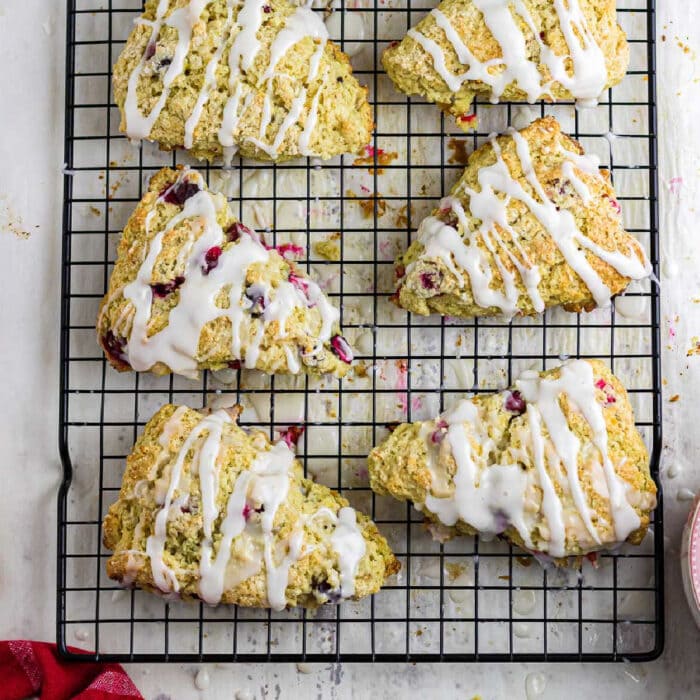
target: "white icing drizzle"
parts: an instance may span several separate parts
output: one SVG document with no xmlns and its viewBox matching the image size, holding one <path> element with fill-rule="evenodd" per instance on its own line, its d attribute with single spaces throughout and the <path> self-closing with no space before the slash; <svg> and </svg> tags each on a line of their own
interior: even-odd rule
<svg viewBox="0 0 700 700">
<path fill-rule="evenodd" d="M 208 101 L 211 90 L 216 87 L 216 74 L 226 43 L 222 41 L 216 51 L 208 63 L 205 72 L 204 84 L 198 96 L 192 112 L 185 123 L 185 129 L 184 146 L 187 150 L 192 148 L 195 128 L 199 122 L 203 110 Z M 227 18 L 224 31 L 225 36 L 230 33 L 232 25 L 232 7 L 229 0 L 229 4 L 227 8 Z"/>
<path fill-rule="evenodd" d="M 581 278 L 591 292 L 598 306 L 604 307 L 610 304 L 611 292 L 584 254 L 588 250 L 613 267 L 619 274 L 637 280 L 647 277 L 652 269 L 645 255 L 641 261 L 631 245 L 629 253 L 606 250 L 589 239 L 578 227 L 572 214 L 564 208 L 560 209 L 549 199 L 536 175 L 527 140 L 517 131 L 510 128 L 507 132 L 514 141 L 524 176 L 536 195 L 530 194 L 512 175 L 502 156 L 500 145 L 495 136 L 490 137 L 496 162 L 480 169 L 477 176 L 481 190 L 475 191 L 463 184 L 462 189 L 469 198 L 470 214 L 481 222 L 477 230 L 472 230 L 460 201 L 455 196 L 442 199 L 440 210 L 450 209 L 456 216 L 462 232 L 433 216 L 427 217 L 418 228 L 418 240 L 425 246 L 421 258 L 440 259 L 457 278 L 461 288 L 466 284 L 462 270 L 468 274 L 474 301 L 483 308 L 496 307 L 507 317 L 517 313 L 520 293 L 515 283 L 515 276 L 504 266 L 499 250 L 505 254 L 516 269 L 536 312 L 542 312 L 546 306 L 538 289 L 541 275 L 536 262 L 528 257 L 520 242 L 517 230 L 508 223 L 508 206 L 513 199 L 522 202 L 538 220 L 568 263 Z M 590 191 L 576 171 L 600 178 L 597 159 L 561 149 L 564 159 L 562 166 L 563 174 L 586 204 L 591 201 Z M 494 288 L 494 273 L 485 250 L 478 245 L 480 239 L 492 254 L 504 289 Z M 507 232 L 517 255 L 510 250 L 499 233 L 499 229 Z M 407 273 L 413 268 L 414 264 L 407 266 Z"/>
<path fill-rule="evenodd" d="M 304 126 L 302 133 L 300 135 L 298 144 L 300 155 L 307 156 L 312 156 L 313 152 L 310 148 L 310 141 L 312 133 L 316 126 L 318 115 L 319 100 L 326 82 L 328 71 L 326 71 L 321 84 L 314 95 L 311 104 Z"/>
<path fill-rule="evenodd" d="M 366 552 L 366 543 L 358 526 L 356 511 L 350 507 L 344 507 L 339 510 L 336 521 L 336 527 L 330 539 L 331 546 L 338 558 L 340 573 L 340 594 L 342 598 L 348 598 L 355 594 L 355 579 L 359 564 Z"/>
<path fill-rule="evenodd" d="M 593 37 L 577 0 L 553 0 L 560 27 L 568 47 L 568 55 L 557 55 L 544 42 L 530 13 L 522 0 L 473 0 L 474 6 L 481 12 L 486 25 L 501 49 L 501 57 L 483 62 L 478 59 L 464 42 L 445 14 L 436 8 L 431 11 L 436 24 L 444 33 L 458 60 L 468 70 L 456 75 L 447 68 L 445 52 L 438 43 L 412 28 L 408 33 L 432 58 L 434 68 L 452 92 L 458 92 L 465 80 L 479 81 L 490 87 L 490 100 L 495 103 L 499 100 L 508 85 L 516 82 L 531 103 L 551 94 L 552 83 L 556 81 L 567 90 L 584 106 L 595 104 L 607 84 L 607 69 L 603 53 Z M 539 61 L 549 69 L 552 79 L 545 81 L 537 62 L 528 58 L 526 39 L 517 21 L 518 16 L 523 20 L 539 46 Z"/>
<path fill-rule="evenodd" d="M 581 360 L 575 360 L 562 365 L 559 379 L 542 380 L 530 374 L 523 375 L 516 383 L 524 399 L 534 405 L 541 414 L 551 439 L 567 470 L 567 478 L 579 512 L 593 538 L 599 543 L 598 536 L 585 509 L 584 499 L 578 477 L 577 457 L 580 451 L 580 442 L 568 427 L 566 419 L 558 400 L 560 394 L 565 393 L 569 401 L 574 404 L 583 415 L 592 432 L 592 442 L 599 451 L 610 498 L 610 507 L 617 540 L 621 542 L 640 525 L 639 517 L 625 495 L 630 486 L 617 475 L 609 457 L 606 426 L 603 409 L 596 399 L 593 370 L 590 364 Z"/>
<path fill-rule="evenodd" d="M 424 505 L 438 517 L 444 525 L 451 526 L 461 519 L 483 534 L 497 534 L 504 530 L 504 518 L 517 529 L 525 541 L 529 543 L 529 532 L 523 513 L 526 476 L 517 464 L 497 465 L 483 468 L 485 459 L 494 445 L 486 433 L 479 432 L 479 419 L 477 407 L 469 401 L 463 401 L 452 411 L 442 416 L 448 427 L 445 439 L 455 460 L 457 469 L 454 478 L 454 496 L 446 498 L 428 495 Z M 474 436 L 481 448 L 480 454 L 474 454 L 469 438 Z M 467 424 L 474 429 L 475 435 L 465 429 Z"/>
<path fill-rule="evenodd" d="M 151 34 L 142 58 L 129 77 L 124 110 L 127 135 L 132 138 L 147 139 L 167 100 L 173 83 L 182 74 L 194 26 L 204 8 L 211 0 L 190 0 L 189 4 L 175 10 L 165 19 L 165 15 L 170 5 L 169 0 L 160 0 L 157 9 L 156 18 L 153 22 L 140 18 L 137 22 L 151 27 Z M 172 60 L 164 76 L 161 95 L 151 111 L 146 115 L 141 112 L 138 105 L 137 87 L 148 59 L 148 47 L 157 39 L 163 25 L 174 28 L 179 35 Z"/>
<path fill-rule="evenodd" d="M 226 237 L 216 219 L 217 213 L 226 201 L 206 190 L 200 173 L 185 169 L 180 174 L 176 186 L 185 180 L 196 182 L 201 189 L 185 201 L 183 209 L 149 240 L 148 250 L 134 280 L 120 290 L 128 303 L 129 313 L 122 314 L 123 323 L 112 330 L 127 336 L 126 359 L 136 371 L 148 371 L 158 362 L 166 364 L 173 372 L 187 376 L 197 376 L 199 342 L 203 326 L 219 317 L 227 317 L 231 323 L 231 359 L 243 360 L 247 368 L 256 368 L 265 331 L 269 324 L 277 322 L 277 339 L 288 337 L 287 321 L 297 308 L 317 307 L 321 318 L 321 327 L 313 354 L 321 350 L 330 339 L 334 325 L 339 319 L 339 312 L 325 296 L 318 285 L 308 278 L 304 278 L 306 296 L 292 283 L 282 280 L 275 289 L 262 287 L 260 291 L 268 302 L 258 319 L 249 315 L 253 303 L 245 295 L 246 274 L 249 267 L 256 263 L 267 263 L 274 252 L 267 250 L 258 237 L 241 230 L 239 240 L 220 254 L 215 267 L 207 271 L 205 256 L 209 249 L 223 246 Z M 184 263 L 184 282 L 178 287 L 179 301 L 169 312 L 168 325 L 153 335 L 147 335 L 153 304 L 152 275 L 166 234 L 185 220 L 192 220 L 192 226 L 201 226 L 201 234 L 188 250 Z M 298 373 L 301 368 L 295 353 L 287 353 L 289 373 Z M 229 308 L 223 309 L 215 304 L 222 289 L 228 286 Z M 132 326 L 127 335 L 124 325 L 130 318 Z M 164 193 L 155 205 L 163 201 Z"/>
<path fill-rule="evenodd" d="M 288 132 L 302 118 L 309 88 L 317 78 L 321 60 L 328 40 L 328 32 L 319 15 L 307 7 L 298 7 L 286 20 L 285 24 L 271 43 L 269 62 L 263 72 L 261 86 L 267 82 L 258 138 L 250 137 L 246 139 L 271 157 L 276 158 Z M 192 110 L 185 123 L 184 147 L 192 149 L 195 130 L 217 81 L 217 74 L 225 49 L 229 45 L 227 60 L 229 95 L 224 106 L 221 124 L 216 135 L 224 151 L 224 162 L 229 163 L 237 151 L 236 132 L 240 121 L 248 110 L 255 95 L 255 89 L 245 84 L 243 73 L 251 69 L 262 48 L 258 36 L 265 14 L 266 0 L 227 0 L 227 17 L 219 46 L 207 64 L 203 83 Z M 124 112 L 127 135 L 132 138 L 148 139 L 155 123 L 166 104 L 173 83 L 183 72 L 195 24 L 200 20 L 201 13 L 211 0 L 192 0 L 186 5 L 173 11 L 166 17 L 170 7 L 170 0 L 160 0 L 155 20 L 138 19 L 139 23 L 151 27 L 151 34 L 146 46 L 150 47 L 156 41 L 163 25 L 177 29 L 178 38 L 172 61 L 164 75 L 162 91 L 156 104 L 146 116 L 139 111 L 137 89 L 145 68 L 150 59 L 148 47 L 129 77 Z M 301 87 L 271 144 L 266 141 L 266 133 L 272 117 L 273 103 L 273 78 L 290 79 L 287 75 L 277 74 L 276 67 L 288 51 L 307 36 L 318 42 L 309 62 L 306 87 Z M 316 125 L 319 97 L 326 85 L 325 76 L 317 88 L 306 116 L 297 146 L 301 155 L 314 155 L 309 148 L 311 134 Z M 233 11 L 236 7 L 240 7 L 234 21 Z"/>
<path fill-rule="evenodd" d="M 416 505 L 435 514 L 444 525 L 451 526 L 460 520 L 487 535 L 498 534 L 510 526 L 516 529 L 527 548 L 541 550 L 554 557 L 565 557 L 567 534 L 575 532 L 582 548 L 596 548 L 611 543 L 602 541 L 579 476 L 579 460 L 590 461 L 596 466 L 601 465 L 604 481 L 595 490 L 609 495 L 609 509 L 616 542 L 623 542 L 641 523 L 631 503 L 639 501 L 639 493 L 618 474 L 610 459 L 604 409 L 596 398 L 593 368 L 587 361 L 573 360 L 561 365 L 559 378 L 526 371 L 515 384 L 525 402 L 528 445 L 524 444 L 521 452 L 512 451 L 504 453 L 525 463 L 531 462 L 533 468 L 523 469 L 519 464 L 493 463 L 490 454 L 495 446 L 489 434 L 488 418 L 476 404 L 467 399 L 420 431 L 426 446 L 427 464 L 433 483 L 424 503 Z M 565 395 L 571 407 L 582 415 L 590 427 L 592 444 L 597 450 L 597 459 L 572 431 L 560 404 L 561 395 Z M 445 487 L 445 477 L 438 467 L 438 453 L 445 459 L 445 448 L 454 459 L 457 468 L 448 494 Z M 436 429 L 446 431 L 444 438 L 436 443 L 431 437 Z M 541 504 L 537 506 L 532 495 L 541 489 Z M 534 544 L 530 536 L 535 527 L 539 530 L 538 541 Z M 606 524 L 602 517 L 597 523 Z"/>
<path fill-rule="evenodd" d="M 146 555 L 150 558 L 153 581 L 160 590 L 166 592 L 179 590 L 179 583 L 175 574 L 164 562 L 164 548 L 167 535 L 167 525 L 174 503 L 175 493 L 179 486 L 184 462 L 189 451 L 194 445 L 199 437 L 205 430 L 209 431 L 202 450 L 210 460 L 217 457 L 223 423 L 231 421 L 226 411 L 218 411 L 203 418 L 188 435 L 170 469 L 168 485 L 163 506 L 156 515 L 153 534 L 146 539 Z M 172 420 L 170 427 L 166 426 L 161 437 L 161 446 L 175 424 Z M 215 467 L 211 465 L 204 468 L 211 470 Z"/>
<path fill-rule="evenodd" d="M 238 476 L 226 506 L 226 514 L 221 525 L 221 537 L 216 555 L 212 561 L 212 549 L 211 536 L 203 541 L 200 562 L 200 572 L 199 593 L 201 598 L 209 604 L 214 605 L 220 601 L 224 590 L 226 571 L 231 555 L 231 547 L 233 540 L 241 534 L 245 528 L 246 523 L 244 512 L 248 487 L 251 475 L 247 472 Z"/>
<path fill-rule="evenodd" d="M 274 519 L 295 481 L 294 453 L 284 441 L 270 445 L 264 444 L 249 467 L 237 475 L 224 509 L 220 509 L 217 500 L 220 488 L 219 462 L 224 430 L 234 422 L 225 410 L 218 410 L 203 417 L 185 438 L 169 471 L 158 480 L 168 485 L 160 508 L 156 515 L 153 534 L 147 538 L 145 554 L 149 557 L 154 584 L 164 593 L 177 592 L 180 586 L 176 574 L 163 562 L 168 522 L 177 518 L 189 500 L 189 480 L 183 480 L 184 462 L 190 454 L 190 477 L 198 476 L 202 521 L 198 592 L 201 599 L 212 605 L 219 604 L 226 587 L 258 573 L 263 559 L 265 564 L 268 602 L 273 609 L 280 610 L 286 606 L 286 590 L 291 566 L 313 550 L 304 543 L 304 525 L 320 515 L 327 518 L 336 525 L 327 542 L 322 543 L 336 555 L 340 579 L 340 598 L 354 596 L 354 581 L 359 564 L 367 551 L 354 509 L 345 506 L 336 513 L 325 507 L 300 518 L 288 539 L 275 544 Z M 181 420 L 187 409 L 179 407 L 164 426 L 158 441 L 165 451 L 160 457 L 167 459 L 170 455 L 169 442 L 182 426 Z M 238 540 L 245 532 L 247 538 L 236 551 L 244 551 L 244 560 L 235 562 L 242 575 L 227 571 Z M 259 513 L 259 524 L 247 525 L 253 508 Z M 220 535 L 214 555 L 214 542 L 217 529 Z M 278 549 L 285 550 L 280 559 Z"/>
<path fill-rule="evenodd" d="M 270 60 L 262 79 L 269 81 L 263 104 L 263 116 L 260 127 L 259 138 L 247 137 L 247 140 L 265 152 L 272 158 L 276 158 L 289 129 L 299 121 L 307 98 L 307 89 L 303 86 L 292 102 L 290 109 L 279 128 L 272 144 L 267 145 L 264 139 L 270 122 L 272 110 L 273 82 L 277 65 L 290 49 L 305 37 L 309 36 L 319 42 L 309 62 L 309 70 L 307 76 L 307 84 L 311 85 L 316 78 L 328 36 L 327 28 L 318 15 L 308 8 L 298 7 L 293 14 L 288 17 L 284 28 L 277 35 L 270 46 Z M 325 80 L 319 87 L 313 99 L 304 128 L 299 138 L 298 145 L 299 152 L 303 155 L 312 155 L 307 151 L 311 131 L 315 125 L 319 96 L 325 84 Z"/>
</svg>

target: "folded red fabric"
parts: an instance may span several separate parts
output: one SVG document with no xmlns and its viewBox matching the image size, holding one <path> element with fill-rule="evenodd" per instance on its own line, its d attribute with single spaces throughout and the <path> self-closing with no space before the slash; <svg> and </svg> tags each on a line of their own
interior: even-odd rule
<svg viewBox="0 0 700 700">
<path fill-rule="evenodd" d="M 37 696 L 42 700 L 143 700 L 142 696 L 120 665 L 104 663 L 65 661 L 59 657 L 55 644 L 22 640 L 0 641 L 0 700 L 21 700 Z M 86 653 L 80 649 L 70 648 L 71 652 Z"/>
</svg>

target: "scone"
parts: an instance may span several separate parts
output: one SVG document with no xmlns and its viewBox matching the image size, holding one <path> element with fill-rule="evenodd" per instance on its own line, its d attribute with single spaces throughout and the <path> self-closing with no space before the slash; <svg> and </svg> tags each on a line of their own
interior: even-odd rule
<svg viewBox="0 0 700 700">
<path fill-rule="evenodd" d="M 113 93 L 121 114 L 121 130 L 131 138 L 155 141 L 164 149 L 185 148 L 198 158 L 211 161 L 223 157 L 227 163 L 237 151 L 243 157 L 269 161 L 281 161 L 304 156 L 315 156 L 326 159 L 339 154 L 361 152 L 370 141 L 373 122 L 366 89 L 354 78 L 348 57 L 328 39 L 328 33 L 321 16 L 306 7 L 297 7 L 284 0 L 148 0 L 113 70 Z"/>
<path fill-rule="evenodd" d="M 612 296 L 623 291 L 633 279 L 643 279 L 651 274 L 651 266 L 639 242 L 624 229 L 619 205 L 607 171 L 598 169 L 598 159 L 585 155 L 580 144 L 561 132 L 559 123 L 552 117 L 544 117 L 519 132 L 511 129 L 504 135 L 494 138 L 470 155 L 464 174 L 437 210 L 420 224 L 416 240 L 396 262 L 398 288 L 395 299 L 402 308 L 424 315 L 435 313 L 461 317 L 532 315 L 556 304 L 575 312 L 609 305 Z"/>
<path fill-rule="evenodd" d="M 616 21 L 615 0 L 443 0 L 398 44 L 389 47 L 381 57 L 384 67 L 397 88 L 408 95 L 420 95 L 467 123 L 474 124 L 466 116 L 475 97 L 494 102 L 501 101 L 574 100 L 583 105 L 595 104 L 604 90 L 619 83 L 625 75 L 629 61 L 629 48 L 623 31 Z"/>
<path fill-rule="evenodd" d="M 129 457 L 118 501 L 112 505 L 103 523 L 104 546 L 113 552 L 107 563 L 108 575 L 125 586 L 134 586 L 181 599 L 200 599 L 211 605 L 222 603 L 278 609 L 295 606 L 314 607 L 324 603 L 360 598 L 376 592 L 400 566 L 371 519 L 355 511 L 338 493 L 303 477 L 303 471 L 286 440 L 271 444 L 263 431 L 245 431 L 236 424 L 235 411 L 200 412 L 183 406 L 166 405 L 149 421 Z"/>
<path fill-rule="evenodd" d="M 315 282 L 289 262 L 277 249 L 268 247 L 262 236 L 235 219 L 224 196 L 208 190 L 200 173 L 184 168 L 173 170 L 165 168 L 152 177 L 149 188 L 125 227 L 107 292 L 101 305 L 97 323 L 98 340 L 111 364 L 118 370 L 152 371 L 157 374 L 175 373 L 196 378 L 199 369 L 249 368 L 271 373 L 332 373 L 341 378 L 352 363 L 352 350 L 338 331 L 339 313 Z"/>
<path fill-rule="evenodd" d="M 448 528 L 448 533 L 499 535 L 528 551 L 553 558 L 562 565 L 577 557 L 617 546 L 624 542 L 639 544 L 646 534 L 650 512 L 656 505 L 656 486 L 650 475 L 647 450 L 635 426 L 633 413 L 624 387 L 601 361 L 573 360 L 544 373 L 525 372 L 511 390 L 467 398 L 435 420 L 401 425 L 369 455 L 370 485 L 375 492 L 411 502 L 432 522 Z"/>
</svg>

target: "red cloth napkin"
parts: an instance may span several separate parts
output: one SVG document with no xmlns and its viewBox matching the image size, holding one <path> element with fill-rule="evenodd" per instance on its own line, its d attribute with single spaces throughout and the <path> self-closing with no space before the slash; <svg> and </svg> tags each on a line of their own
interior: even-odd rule
<svg viewBox="0 0 700 700">
<path fill-rule="evenodd" d="M 120 665 L 116 664 L 68 662 L 60 659 L 55 644 L 22 640 L 0 641 L 0 700 L 18 700 L 38 696 L 43 700 L 143 700 L 142 696 Z M 73 653 L 86 653 L 79 649 L 69 648 Z"/>
</svg>

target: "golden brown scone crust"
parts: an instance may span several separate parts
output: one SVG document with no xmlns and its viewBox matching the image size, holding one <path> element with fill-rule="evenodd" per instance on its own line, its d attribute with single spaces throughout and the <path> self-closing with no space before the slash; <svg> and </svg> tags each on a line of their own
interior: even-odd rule
<svg viewBox="0 0 700 700">
<path fill-rule="evenodd" d="M 529 145 L 535 173 L 549 199 L 560 209 L 571 213 L 579 230 L 590 240 L 605 250 L 636 254 L 640 261 L 647 261 L 643 249 L 634 237 L 624 230 L 615 193 L 607 171 L 601 171 L 601 176 L 588 174 L 576 168 L 576 176 L 586 185 L 591 197 L 586 204 L 563 172 L 564 156 L 560 148 L 582 156 L 584 152 L 579 143 L 562 132 L 557 120 L 550 116 L 537 120 L 519 132 Z M 462 317 L 499 315 L 502 311 L 496 307 L 484 307 L 475 302 L 467 271 L 462 271 L 465 284 L 439 259 L 424 257 L 424 245 L 417 239 L 395 263 L 399 283 L 396 300 L 399 306 L 422 315 L 433 313 Z M 512 198 L 507 208 L 509 223 L 518 235 L 520 244 L 532 262 L 539 266 L 541 277 L 538 289 L 546 307 L 561 305 L 568 311 L 592 310 L 596 304 L 590 289 L 569 264 L 543 225 L 524 203 Z M 471 231 L 476 230 L 481 222 L 469 210 L 469 197 L 464 188 L 480 191 L 479 170 L 496 162 L 496 156 L 490 141 L 472 153 L 462 176 L 452 190 L 451 196 L 457 198 L 464 208 Z M 592 252 L 585 250 L 586 259 L 614 296 L 628 287 L 630 280 Z M 505 162 L 512 176 L 532 195 L 533 189 L 526 180 L 513 137 L 503 134 L 497 138 Z M 499 257 L 502 265 L 513 274 L 518 291 L 517 315 L 532 315 L 536 313 L 532 301 L 512 260 L 500 250 Z M 476 240 L 493 272 L 492 288 L 504 291 L 503 281 L 492 254 L 479 234 Z M 512 254 L 519 258 L 521 254 L 508 233 L 498 226 L 498 232 Z M 432 215 L 442 219 L 446 213 L 436 208 Z M 432 283 L 428 289 L 423 282 L 427 274 Z M 464 240 L 464 232 L 460 223 L 457 230 Z"/>
<path fill-rule="evenodd" d="M 160 409 L 147 424 L 129 456 L 118 500 L 111 506 L 103 524 L 103 539 L 105 547 L 113 552 L 106 564 L 109 577 L 123 584 L 163 594 L 155 584 L 149 560 L 145 554 L 146 538 L 153 533 L 155 517 L 160 507 L 156 500 L 156 480 L 170 469 L 185 438 L 203 418 L 203 414 L 190 408 L 181 409 L 180 428 L 172 432 L 165 448 L 160 442 L 166 425 L 179 407 L 169 404 Z M 188 508 L 168 521 L 164 561 L 176 573 L 180 589 L 177 596 L 184 599 L 198 598 L 199 571 L 203 525 L 199 479 L 192 467 L 195 449 L 191 449 L 184 463 L 178 494 L 189 493 Z M 323 592 L 339 588 L 338 560 L 326 543 L 334 527 L 324 518 L 306 520 L 304 526 L 304 545 L 310 552 L 291 565 L 286 592 L 287 606 L 316 607 L 324 601 Z M 349 503 L 335 491 L 304 478 L 300 463 L 294 460 L 294 479 L 286 499 L 277 510 L 274 520 L 274 540 L 281 550 L 303 517 L 326 507 L 335 514 Z M 260 431 L 246 432 L 233 422 L 225 425 L 218 460 L 220 472 L 217 505 L 222 509 L 239 475 L 248 470 L 262 446 L 269 445 L 269 439 Z M 358 511 L 357 522 L 367 549 L 358 566 L 352 599 L 357 599 L 377 592 L 388 577 L 399 570 L 399 564 L 373 522 Z M 266 570 L 263 562 L 261 570 L 224 591 L 220 602 L 250 607 L 268 607 Z M 241 567 L 246 565 L 246 559 L 238 547 L 239 537 L 232 541 L 232 558 L 240 556 Z M 218 519 L 213 538 L 216 548 L 221 535 Z"/>
<path fill-rule="evenodd" d="M 345 153 L 360 153 L 371 140 L 373 121 L 366 88 L 359 85 L 353 74 L 348 57 L 331 41 L 326 43 L 316 78 L 307 85 L 310 60 L 318 44 L 308 36 L 291 48 L 278 64 L 273 81 L 271 118 L 263 140 L 270 146 L 301 88 L 307 88 L 306 100 L 299 119 L 287 131 L 275 158 L 247 139 L 259 139 L 267 81 L 262 79 L 270 59 L 270 46 L 296 8 L 285 0 L 269 0 L 270 11 L 264 14 L 263 23 L 257 34 L 261 47 L 249 71 L 242 70 L 243 91 L 241 105 L 250 91 L 254 93 L 247 109 L 238 122 L 233 135 L 241 157 L 267 161 L 283 161 L 300 157 L 299 139 L 317 91 L 323 89 L 318 102 L 317 121 L 308 145 L 313 155 L 325 159 Z M 185 123 L 192 113 L 204 82 L 207 63 L 223 40 L 226 44 L 216 72 L 216 85 L 201 113 L 190 152 L 197 158 L 212 161 L 222 158 L 223 148 L 218 137 L 225 105 L 232 92 L 229 83 L 228 49 L 234 39 L 226 33 L 227 0 L 213 0 L 208 3 L 194 28 L 185 64 L 185 71 L 174 81 L 162 112 L 155 122 L 148 138 L 167 150 L 185 147 Z M 162 92 L 164 74 L 177 42 L 177 31 L 167 26 L 160 33 L 153 56 L 149 59 L 137 87 L 138 105 L 142 113 L 148 113 L 157 102 Z M 152 30 L 147 25 L 136 24 L 113 70 L 113 92 L 122 116 L 120 129 L 128 133 L 124 109 L 130 76 L 146 52 Z M 156 16 L 158 0 L 147 0 L 142 18 L 152 21 Z M 187 4 L 188 0 L 171 0 L 170 12 Z"/>
<path fill-rule="evenodd" d="M 625 389 L 604 363 L 598 360 L 586 360 L 592 367 L 596 390 L 596 398 L 603 407 L 608 443 L 608 455 L 616 473 L 638 494 L 632 505 L 640 520 L 639 527 L 628 535 L 627 541 L 638 545 L 645 536 L 650 520 L 650 512 L 656 505 L 656 486 L 650 474 L 647 450 L 634 422 L 634 416 Z M 370 486 L 376 493 L 423 505 L 433 486 L 433 478 L 427 462 L 426 439 L 420 434 L 424 426 L 432 430 L 436 422 L 402 424 L 371 452 L 369 458 Z M 471 448 L 477 459 L 485 459 L 485 469 L 499 463 L 505 464 L 518 463 L 528 471 L 535 469 L 532 448 L 532 437 L 526 416 L 507 409 L 505 405 L 511 390 L 495 394 L 479 394 L 468 400 L 478 407 L 483 428 L 494 445 L 490 454 L 481 454 L 481 444 L 472 441 Z M 566 556 L 555 562 L 562 565 L 576 563 L 576 557 L 618 545 L 611 521 L 609 501 L 601 496 L 594 486 L 593 464 L 598 468 L 600 457 L 592 442 L 592 429 L 577 408 L 571 405 L 565 393 L 559 399 L 569 428 L 584 445 L 578 456 L 578 472 L 587 504 L 591 511 L 602 542 L 600 546 L 579 542 L 576 529 L 567 525 Z M 546 518 L 540 514 L 540 522 L 533 527 L 532 540 L 538 546 L 538 552 L 546 551 Z M 440 466 L 454 490 L 453 478 L 456 472 L 456 462 L 449 451 L 440 455 Z M 474 535 L 476 530 L 460 519 L 453 527 L 445 529 L 448 533 Z M 508 540 L 524 548 L 523 540 L 512 525 L 501 534 Z M 574 507 L 570 493 L 564 494 L 559 487 L 557 492 L 565 508 Z M 421 509 L 429 522 L 440 524 L 439 518 L 422 505 Z M 562 369 L 556 368 L 539 374 L 544 378 L 558 378 Z M 549 434 L 545 432 L 545 450 L 556 452 Z M 542 489 L 538 489 L 541 509 Z"/>
<path fill-rule="evenodd" d="M 131 304 L 122 294 L 123 288 L 135 279 L 152 238 L 182 209 L 180 205 L 159 200 L 159 195 L 188 172 L 181 167 L 176 170 L 164 168 L 152 177 L 148 189 L 126 225 L 119 244 L 117 260 L 110 279 L 108 290 L 101 304 L 97 325 L 98 340 L 112 366 L 121 371 L 132 369 L 120 349 L 127 344 L 129 326 L 125 330 L 124 326 Z M 319 353 L 304 360 L 304 353 L 312 353 L 322 325 L 322 317 L 317 307 L 296 308 L 286 324 L 284 337 L 278 337 L 278 321 L 267 323 L 255 368 L 267 373 L 292 373 L 285 347 L 300 355 L 301 371 L 311 374 L 331 373 L 341 378 L 351 365 L 340 360 L 327 342 Z M 203 232 L 195 219 L 185 219 L 165 234 L 161 251 L 154 267 L 151 284 L 167 284 L 184 272 L 179 255 L 192 238 L 197 238 Z M 206 324 L 200 335 L 197 363 L 199 369 L 216 370 L 238 365 L 241 358 L 232 357 L 230 320 L 222 316 Z M 248 268 L 246 284 L 262 283 L 274 287 L 292 275 L 307 280 L 306 275 L 274 250 L 270 250 L 267 264 L 255 263 Z M 168 325 L 168 314 L 178 301 L 178 291 L 160 299 L 154 296 L 148 332 L 150 337 Z M 222 201 L 216 220 L 225 233 L 237 222 L 221 194 L 214 194 Z M 172 370 L 161 361 L 149 369 L 156 374 L 167 374 Z M 235 245 L 235 241 L 221 244 L 224 250 Z M 220 304 L 227 303 L 223 294 Z M 333 332 L 338 334 L 337 324 Z"/>
<path fill-rule="evenodd" d="M 399 44 L 389 47 L 382 56 L 382 63 L 397 89 L 409 95 L 421 95 L 428 101 L 438 104 L 444 111 L 458 117 L 467 114 L 475 97 L 490 100 L 491 88 L 481 81 L 467 80 L 456 93 L 451 90 L 434 67 L 432 56 L 413 38 L 407 35 Z M 615 0 L 578 0 L 590 32 L 604 54 L 608 77 L 606 88 L 616 85 L 624 78 L 629 62 L 629 48 L 624 32 L 616 22 Z M 489 30 L 481 13 L 470 0 L 444 0 L 437 7 L 448 19 L 462 41 L 480 61 L 484 62 L 502 57 L 501 47 Z M 524 0 L 543 41 L 555 54 L 564 56 L 569 54 L 568 46 L 559 24 L 552 0 Z M 465 66 L 461 64 L 454 49 L 432 14 L 428 14 L 414 29 L 438 44 L 444 51 L 448 71 L 457 76 L 465 71 Z M 540 48 L 531 31 L 521 17 L 516 18 L 526 40 L 527 57 L 532 61 L 538 61 Z M 501 101 L 518 101 L 527 99 L 527 94 L 514 83 L 509 83 L 501 97 Z M 551 88 L 551 96 L 542 96 L 547 100 L 570 100 L 576 97 L 556 81 Z M 545 83 L 551 80 L 551 73 L 543 63 L 538 64 Z M 491 69 L 497 73 L 501 68 Z"/>
</svg>

